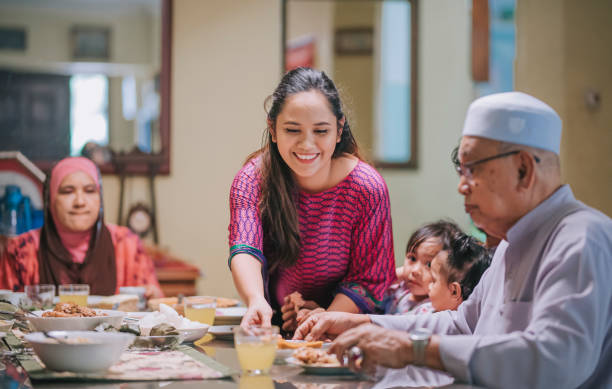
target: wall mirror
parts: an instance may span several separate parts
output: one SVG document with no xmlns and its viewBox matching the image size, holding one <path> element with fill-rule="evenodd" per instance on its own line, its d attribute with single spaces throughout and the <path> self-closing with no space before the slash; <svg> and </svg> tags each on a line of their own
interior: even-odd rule
<svg viewBox="0 0 612 389">
<path fill-rule="evenodd" d="M 69 155 L 80 155 L 84 150 L 93 151 L 102 173 L 169 173 L 169 129 L 171 0 L 0 0 L 0 150 L 19 150 L 44 170 L 49 169 L 54 162 Z"/>
<path fill-rule="evenodd" d="M 325 71 L 334 81 L 340 90 L 351 126 L 360 145 L 367 157 L 379 167 L 415 168 L 417 164 L 417 109 L 417 0 L 364 0 L 354 1 L 332 0 L 283 0 L 283 31 L 282 38 L 284 69 L 288 70 L 300 66 L 311 66 Z"/>
</svg>

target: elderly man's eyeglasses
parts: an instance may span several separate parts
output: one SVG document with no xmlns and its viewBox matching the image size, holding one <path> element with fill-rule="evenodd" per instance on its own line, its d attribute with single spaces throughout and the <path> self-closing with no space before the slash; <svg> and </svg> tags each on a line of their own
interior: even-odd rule
<svg viewBox="0 0 612 389">
<path fill-rule="evenodd" d="M 464 176 L 469 179 L 472 178 L 474 167 L 481 164 L 494 160 L 517 154 L 521 152 L 520 150 L 515 150 L 502 153 L 488 157 L 478 160 L 465 163 L 460 163 L 458 159 L 458 147 L 453 152 L 452 159 L 456 170 L 459 176 Z M 535 155 L 533 155 L 535 162 L 538 163 L 540 162 L 540 158 Z"/>
</svg>

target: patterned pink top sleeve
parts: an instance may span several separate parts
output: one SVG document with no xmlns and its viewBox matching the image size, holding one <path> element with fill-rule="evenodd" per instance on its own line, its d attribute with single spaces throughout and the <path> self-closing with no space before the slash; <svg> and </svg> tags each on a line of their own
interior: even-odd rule
<svg viewBox="0 0 612 389">
<path fill-rule="evenodd" d="M 350 174 L 334 188 L 315 194 L 300 192 L 296 202 L 300 226 L 301 251 L 298 260 L 293 266 L 277 270 L 269 276 L 270 295 L 275 303 L 280 306 L 285 296 L 298 290 L 306 299 L 312 300 L 327 308 L 337 293 L 342 293 L 352 299 L 362 312 L 372 312 L 379 311 L 384 292 L 395 280 L 391 222 L 388 191 L 383 179 L 374 168 L 360 161 Z M 235 177 L 230 193 L 230 217 L 229 234 L 230 258 L 239 253 L 248 253 L 260 260 L 266 269 L 266 253 L 263 244 L 263 233 L 257 206 L 259 198 L 259 179 L 257 159 L 246 164 Z"/>
</svg>

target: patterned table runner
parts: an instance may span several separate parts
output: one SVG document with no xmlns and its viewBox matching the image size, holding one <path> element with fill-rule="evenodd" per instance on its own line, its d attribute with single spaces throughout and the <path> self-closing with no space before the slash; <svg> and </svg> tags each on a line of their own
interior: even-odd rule
<svg viewBox="0 0 612 389">
<path fill-rule="evenodd" d="M 19 362 L 27 372 L 31 380 L 36 381 L 48 380 L 77 381 L 139 381 L 162 380 L 188 380 L 217 379 L 231 376 L 235 371 L 187 345 L 180 345 L 177 349 L 168 351 L 127 351 L 122 354 L 120 361 L 112 366 L 108 371 L 93 373 L 58 372 L 47 369 L 33 352 L 29 353 L 24 351 L 18 355 Z M 8 334 L 5 339 L 11 350 L 19 350 L 24 348 L 22 342 L 12 334 Z"/>
</svg>

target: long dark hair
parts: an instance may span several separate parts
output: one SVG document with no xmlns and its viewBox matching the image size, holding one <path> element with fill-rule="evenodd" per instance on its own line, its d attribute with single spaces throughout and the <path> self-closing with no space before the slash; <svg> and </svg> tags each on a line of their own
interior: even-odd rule
<svg viewBox="0 0 612 389">
<path fill-rule="evenodd" d="M 331 158 L 336 158 L 346 154 L 354 155 L 361 159 L 358 146 L 349 126 L 349 122 L 344 113 L 339 93 L 333 81 L 323 72 L 309 68 L 300 67 L 290 71 L 285 74 L 271 96 L 266 99 L 267 115 L 269 126 L 264 132 L 264 144 L 261 149 L 249 156 L 249 160 L 256 156 L 261 155 L 261 194 L 258 206 L 264 233 L 264 247 L 270 272 L 279 267 L 288 267 L 295 264 L 299 256 L 301 245 L 297 210 L 295 202 L 298 189 L 290 168 L 281 157 L 276 144 L 272 140 L 271 131 L 275 130 L 276 120 L 283 108 L 287 98 L 297 93 L 316 90 L 323 94 L 326 98 L 339 126 L 341 119 L 345 118 L 340 141 L 336 145 Z"/>
</svg>

